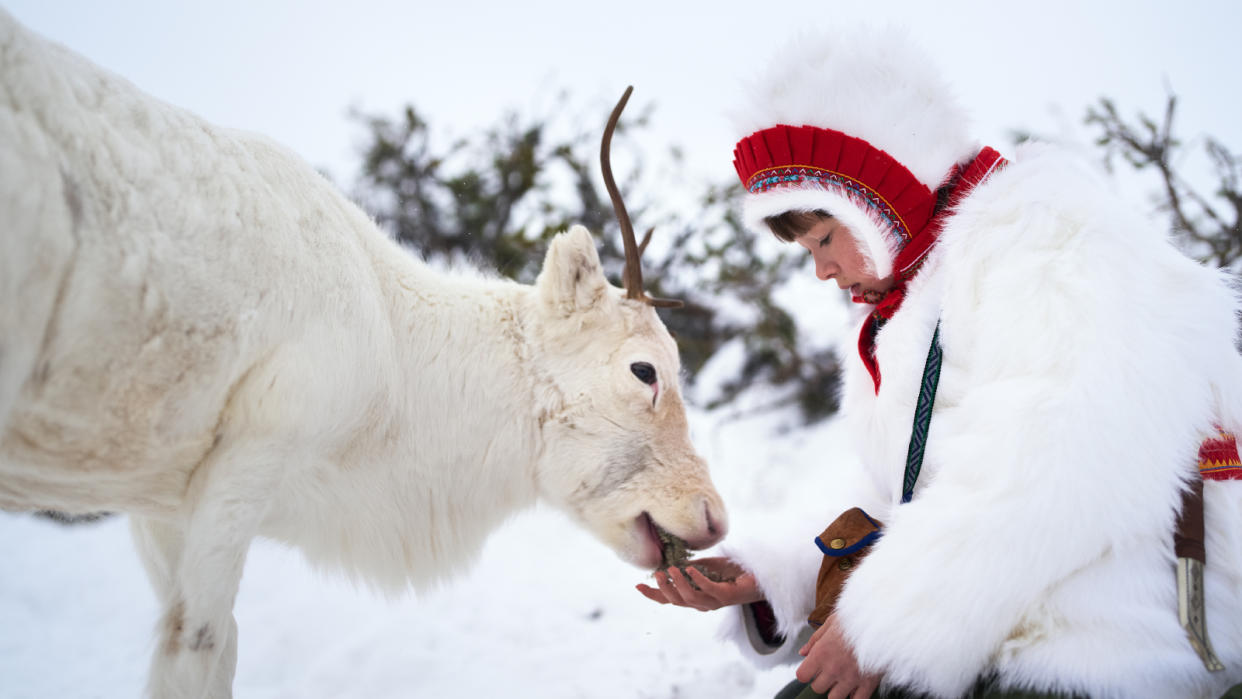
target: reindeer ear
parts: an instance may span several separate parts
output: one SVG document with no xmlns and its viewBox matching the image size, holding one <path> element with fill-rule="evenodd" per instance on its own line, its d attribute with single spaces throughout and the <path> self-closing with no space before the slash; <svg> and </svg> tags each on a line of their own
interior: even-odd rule
<svg viewBox="0 0 1242 699">
<path fill-rule="evenodd" d="M 584 311 L 593 307 L 604 298 L 610 285 L 604 276 L 594 241 L 587 229 L 581 226 L 574 226 L 568 231 L 557 235 L 552 241 L 536 284 L 545 304 L 563 315 Z"/>
</svg>

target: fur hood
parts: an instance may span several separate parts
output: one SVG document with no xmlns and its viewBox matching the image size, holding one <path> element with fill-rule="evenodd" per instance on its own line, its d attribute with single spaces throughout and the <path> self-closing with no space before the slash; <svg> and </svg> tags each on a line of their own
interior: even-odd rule
<svg viewBox="0 0 1242 699">
<path fill-rule="evenodd" d="M 733 114 L 738 139 L 777 125 L 810 126 L 834 130 L 866 142 L 904 166 L 922 186 L 933 193 L 955 166 L 976 154 L 979 146 L 970 133 L 967 115 L 933 65 L 904 32 L 892 29 L 827 35 L 804 34 L 785 45 L 763 71 L 747 84 L 748 102 Z M 745 224 L 754 231 L 767 232 L 762 218 L 792 210 L 826 209 L 852 230 L 880 277 L 891 274 L 895 245 L 890 225 L 852 193 L 810 182 L 746 194 L 743 204 Z"/>
<path fill-rule="evenodd" d="M 835 129 L 864 140 L 885 151 L 908 168 L 920 182 L 935 190 L 954 165 L 972 155 L 979 147 L 971 136 L 968 114 L 934 64 L 906 32 L 895 29 L 869 29 L 847 34 L 802 34 L 782 47 L 761 72 L 746 84 L 747 102 L 733 114 L 738 138 L 776 124 L 811 125 Z"/>
</svg>

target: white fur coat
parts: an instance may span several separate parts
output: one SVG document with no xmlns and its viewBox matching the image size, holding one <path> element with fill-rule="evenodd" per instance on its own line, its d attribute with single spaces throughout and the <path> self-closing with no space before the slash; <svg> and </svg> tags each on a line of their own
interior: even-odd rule
<svg viewBox="0 0 1242 699">
<path fill-rule="evenodd" d="M 788 638 L 804 632 L 821 555 L 812 540 L 840 511 L 857 504 L 886 524 L 884 535 L 846 583 L 837 618 L 865 669 L 885 672 L 886 682 L 944 697 L 958 696 L 981 676 L 994 674 L 1004 686 L 1086 693 L 1093 697 L 1215 697 L 1242 677 L 1242 481 L 1206 483 L 1208 627 L 1225 672 L 1207 673 L 1178 623 L 1172 534 L 1184 483 L 1194 476 L 1198 445 L 1217 422 L 1234 431 L 1242 429 L 1242 363 L 1235 349 L 1237 302 L 1223 275 L 1192 262 L 1109 192 L 1093 171 L 1066 153 L 1030 146 L 961 204 L 899 311 L 878 334 L 876 351 L 883 379 L 878 395 L 849 338 L 844 408 L 865 473 L 834 473 L 835 491 L 824 498 L 822 511 L 788 525 L 798 531 L 751 532 L 749 541 L 737 536 L 728 552 L 756 574 Z M 936 319 L 940 319 L 944 361 L 922 473 L 912 503 L 897 505 L 919 385 Z M 725 629 L 750 653 L 741 614 L 733 614 Z M 798 661 L 792 640 L 765 661 Z"/>
</svg>

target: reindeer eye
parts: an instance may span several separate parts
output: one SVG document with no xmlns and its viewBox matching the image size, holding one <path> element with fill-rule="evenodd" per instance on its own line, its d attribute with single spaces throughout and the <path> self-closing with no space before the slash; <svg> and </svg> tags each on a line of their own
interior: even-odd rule
<svg viewBox="0 0 1242 699">
<path fill-rule="evenodd" d="M 656 372 L 653 366 L 646 362 L 635 362 L 630 365 L 631 372 L 640 380 L 649 385 L 654 384 L 657 378 Z"/>
</svg>

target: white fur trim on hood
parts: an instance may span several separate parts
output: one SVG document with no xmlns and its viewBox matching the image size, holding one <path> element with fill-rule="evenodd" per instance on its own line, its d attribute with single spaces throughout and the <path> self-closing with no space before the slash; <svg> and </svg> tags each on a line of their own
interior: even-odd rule
<svg viewBox="0 0 1242 699">
<path fill-rule="evenodd" d="M 868 207 L 853 196 L 820 186 L 811 185 L 800 187 L 779 187 L 757 195 L 747 194 L 743 202 L 743 218 L 746 226 L 757 233 L 768 231 L 764 218 L 792 211 L 808 211 L 823 210 L 834 216 L 853 235 L 866 259 L 869 273 L 882 280 L 892 274 L 894 261 L 899 248 L 897 234 L 892 232 L 887 223 L 869 211 Z"/>
</svg>

